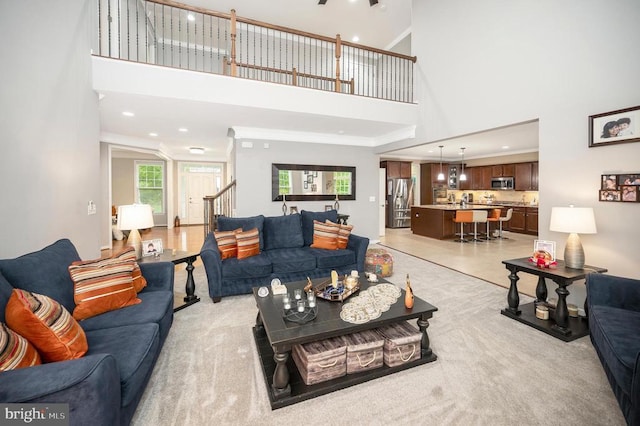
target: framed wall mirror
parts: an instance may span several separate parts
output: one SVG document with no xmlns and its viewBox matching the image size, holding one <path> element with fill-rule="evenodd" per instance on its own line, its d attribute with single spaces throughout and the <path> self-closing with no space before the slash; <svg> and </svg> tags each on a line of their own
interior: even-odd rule
<svg viewBox="0 0 640 426">
<path fill-rule="evenodd" d="M 342 200 L 355 200 L 356 182 L 356 168 L 345 166 L 302 165 L 294 164 L 278 164 L 272 163 L 272 201 L 282 201 L 285 194 L 287 201 L 308 201 L 335 200 L 336 195 Z"/>
</svg>

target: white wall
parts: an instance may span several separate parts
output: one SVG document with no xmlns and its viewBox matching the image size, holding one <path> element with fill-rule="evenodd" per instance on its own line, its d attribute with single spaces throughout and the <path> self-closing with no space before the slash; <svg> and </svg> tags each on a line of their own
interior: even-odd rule
<svg viewBox="0 0 640 426">
<path fill-rule="evenodd" d="M 0 2 L 0 56 L 3 60 L 2 73 L 2 94 L 0 98 L 0 197 L 2 204 L 0 211 L 0 233 L 4 242 L 0 247 L 0 257 L 12 257 L 39 249 L 61 238 L 70 238 L 84 259 L 100 256 L 100 221 L 104 214 L 87 215 L 87 205 L 90 200 L 95 201 L 98 212 L 111 207 L 101 203 L 100 181 L 98 100 L 91 88 L 90 42 L 94 2 L 82 0 L 52 1 Z"/>
<path fill-rule="evenodd" d="M 418 128 L 419 136 L 429 141 L 460 135 L 539 118 L 540 202 L 540 237 L 557 241 L 561 258 L 567 234 L 548 232 L 551 207 L 571 204 L 594 207 L 599 234 L 581 236 L 588 264 L 605 267 L 613 274 L 640 278 L 640 271 L 637 267 L 639 227 L 633 225 L 640 213 L 640 204 L 597 202 L 600 175 L 606 172 L 640 172 L 640 143 L 588 149 L 588 115 L 640 105 L 640 58 L 637 54 L 639 41 L 640 3 L 636 0 L 566 0 L 561 2 L 550 0 L 509 2 L 504 0 L 466 1 L 413 0 L 413 54 L 418 57 L 417 74 L 424 125 Z M 572 296 L 584 297 L 584 288 L 571 286 Z"/>
<path fill-rule="evenodd" d="M 242 148 L 242 141 L 237 141 L 235 149 L 235 168 L 237 183 L 237 217 L 261 214 L 268 216 L 282 215 L 282 203 L 271 201 L 271 183 L 272 163 L 348 166 L 356 166 L 356 200 L 341 200 L 339 212 L 350 215 L 349 224 L 354 225 L 354 233 L 378 241 L 378 203 L 369 201 L 370 195 L 378 199 L 378 180 L 379 158 L 368 148 L 307 143 L 268 141 L 269 148 L 265 150 L 263 141 L 252 140 L 253 148 Z M 333 204 L 333 201 L 287 201 L 287 206 L 297 206 L 299 210 L 324 211 L 324 205 Z"/>
</svg>

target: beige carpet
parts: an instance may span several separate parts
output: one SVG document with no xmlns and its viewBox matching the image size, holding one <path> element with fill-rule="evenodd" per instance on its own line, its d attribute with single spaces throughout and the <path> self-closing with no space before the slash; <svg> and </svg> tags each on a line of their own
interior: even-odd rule
<svg viewBox="0 0 640 426">
<path fill-rule="evenodd" d="M 278 410 L 271 411 L 251 331 L 257 313 L 252 295 L 223 298 L 221 303 L 213 304 L 207 295 L 203 267 L 196 268 L 197 293 L 203 301 L 175 314 L 173 326 L 132 423 L 136 425 L 287 425 L 291 424 L 374 425 L 404 424 L 445 425 L 625 425 L 624 420 L 588 337 L 566 343 L 501 315 L 499 310 L 506 305 L 506 289 L 390 249 L 394 257 L 394 274 L 389 280 L 403 287 L 405 274 L 410 273 L 415 294 L 438 307 L 428 330 L 437 361 Z M 178 268 L 176 281 L 181 288 L 184 282 L 182 268 Z M 520 303 L 531 302 L 530 298 L 523 296 Z"/>
</svg>

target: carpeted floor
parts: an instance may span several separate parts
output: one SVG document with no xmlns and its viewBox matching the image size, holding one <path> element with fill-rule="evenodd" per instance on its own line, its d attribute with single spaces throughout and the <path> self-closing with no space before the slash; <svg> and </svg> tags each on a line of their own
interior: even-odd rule
<svg viewBox="0 0 640 426">
<path fill-rule="evenodd" d="M 202 301 L 175 314 L 173 326 L 132 423 L 136 425 L 287 425 L 292 424 L 372 425 L 405 424 L 444 425 L 625 425 L 624 420 L 588 337 L 566 343 L 501 315 L 500 311 L 506 304 L 506 290 L 483 281 L 390 249 L 394 257 L 394 275 L 388 280 L 403 287 L 405 274 L 410 273 L 415 294 L 438 307 L 428 330 L 432 347 L 438 357 L 437 361 L 278 410 L 271 410 L 251 331 L 257 313 L 252 295 L 229 297 L 214 305 L 207 294 L 203 267 L 196 268 L 197 293 Z M 177 283 L 184 283 L 181 268 L 177 268 Z M 521 303 L 531 302 L 529 296 L 521 296 Z"/>
</svg>

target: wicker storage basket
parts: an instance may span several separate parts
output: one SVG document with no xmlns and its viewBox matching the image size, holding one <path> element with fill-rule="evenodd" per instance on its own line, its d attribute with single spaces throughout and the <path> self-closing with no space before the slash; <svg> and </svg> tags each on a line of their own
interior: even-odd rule
<svg viewBox="0 0 640 426">
<path fill-rule="evenodd" d="M 411 362 L 421 358 L 421 342 L 422 334 L 408 323 L 404 321 L 375 329 L 378 333 L 384 337 L 384 361 L 385 365 L 392 367 Z"/>
<path fill-rule="evenodd" d="M 374 330 L 364 330 L 364 331 L 343 336 L 347 346 L 346 358 L 347 356 L 347 374 L 351 374 L 378 368 L 383 365 L 383 352 L 384 338 Z"/>
<path fill-rule="evenodd" d="M 299 345 L 294 345 L 292 349 L 292 356 L 305 384 L 310 385 L 322 382 L 346 375 L 346 341 L 341 337 L 337 337 Z"/>
</svg>

